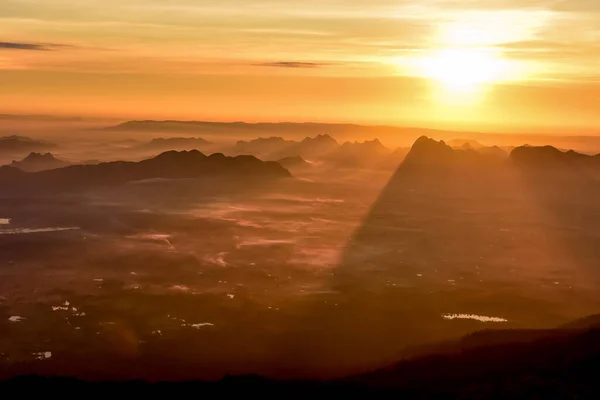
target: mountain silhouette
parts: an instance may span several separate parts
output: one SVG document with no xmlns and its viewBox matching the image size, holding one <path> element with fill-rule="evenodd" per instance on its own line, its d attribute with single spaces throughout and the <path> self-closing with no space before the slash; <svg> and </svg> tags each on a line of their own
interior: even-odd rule
<svg viewBox="0 0 600 400">
<path fill-rule="evenodd" d="M 296 147 L 297 152 L 304 157 L 309 158 L 317 158 L 324 155 L 329 153 L 335 150 L 339 147 L 339 143 L 334 138 L 327 134 L 320 134 L 315 137 L 308 137 L 302 140 Z"/>
<path fill-rule="evenodd" d="M 14 161 L 9 165 L 11 166 L 27 172 L 36 172 L 53 169 L 60 168 L 67 166 L 69 163 L 65 161 L 55 158 L 51 153 L 46 153 L 44 154 L 32 152 L 26 157 L 20 161 Z"/>
<path fill-rule="evenodd" d="M 560 328 L 541 330 L 514 330 L 477 332 L 425 354 L 396 363 L 389 367 L 355 377 L 351 381 L 380 389 L 395 389 L 404 391 L 461 397 L 493 398 L 525 398 L 536 394 L 546 398 L 561 398 L 565 396 L 581 398 L 598 392 L 600 388 L 594 380 L 594 371 L 600 363 L 600 326 L 598 315 L 587 319 L 597 321 L 592 324 L 582 324 L 576 321 L 569 325 L 579 328 Z"/>
<path fill-rule="evenodd" d="M 579 153 L 572 150 L 562 151 L 552 146 L 535 147 L 533 146 L 523 146 L 513 149 L 510 155 L 511 160 L 518 166 L 530 168 L 547 168 L 554 167 L 558 168 L 567 167 L 600 167 L 600 155 L 593 156 Z"/>
<path fill-rule="evenodd" d="M 234 154 L 251 154 L 261 158 L 272 160 L 278 160 L 290 157 L 300 156 L 306 159 L 317 159 L 336 150 L 340 147 L 339 143 L 331 136 L 325 134 L 314 137 L 307 137 L 300 141 L 286 140 L 280 137 L 259 138 L 249 141 L 241 141 L 237 142 L 233 149 Z"/>
<path fill-rule="evenodd" d="M 56 147 L 56 145 L 49 142 L 37 140 L 28 137 L 12 135 L 12 136 L 0 137 L 0 153 L 14 154 L 21 153 L 27 153 L 47 150 Z"/>
<path fill-rule="evenodd" d="M 440 170 L 449 169 L 466 173 L 474 173 L 480 168 L 499 167 L 507 157 L 501 149 L 483 147 L 476 149 L 454 148 L 450 146 L 443 141 L 437 141 L 426 136 L 422 136 L 415 142 L 406 156 L 401 166 L 405 170 L 431 170 L 435 169 Z"/>
<path fill-rule="evenodd" d="M 436 141 L 425 136 L 423 136 L 417 139 L 411 148 L 405 159 L 404 164 L 436 164 L 452 162 L 454 160 L 456 153 L 454 149 L 443 141 Z"/>
<path fill-rule="evenodd" d="M 118 161 L 93 165 L 78 165 L 33 173 L 26 173 L 12 167 L 3 167 L 0 171 L 0 184 L 7 188 L 39 190 L 44 189 L 75 189 L 101 185 L 115 185 L 133 181 L 157 178 L 195 178 L 209 176 L 276 178 L 287 177 L 291 176 L 289 172 L 276 162 L 264 162 L 252 156 L 227 157 L 222 154 L 218 153 L 207 156 L 196 150 L 190 151 L 168 151 L 153 158 L 137 162 Z"/>
</svg>

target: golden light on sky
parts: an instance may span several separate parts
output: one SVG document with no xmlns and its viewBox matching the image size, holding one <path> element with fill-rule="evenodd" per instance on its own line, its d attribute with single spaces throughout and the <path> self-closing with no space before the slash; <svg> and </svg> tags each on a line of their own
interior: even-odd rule
<svg viewBox="0 0 600 400">
<path fill-rule="evenodd" d="M 423 58 L 421 67 L 424 77 L 435 79 L 439 81 L 450 88 L 458 91 L 471 89 L 475 86 L 497 81 L 501 79 L 505 65 L 504 61 L 489 52 L 474 49 L 462 48 L 449 48 L 435 51 L 430 55 Z"/>
<path fill-rule="evenodd" d="M 567 126 L 595 127 L 600 125 L 596 113 L 600 91 L 600 2 L 596 0 L 375 0 L 367 2 L 356 0 L 218 0 L 79 0 L 1 0 L 0 5 L 0 113 L 46 113 L 151 118 L 350 121 L 356 122 L 410 124 L 457 122 L 490 125 L 505 123 L 507 112 L 515 125 L 559 124 Z M 470 106 L 447 120 L 440 111 L 440 92 L 446 93 L 444 102 Z M 481 93 L 465 103 L 466 95 L 452 97 L 451 92 Z"/>
</svg>

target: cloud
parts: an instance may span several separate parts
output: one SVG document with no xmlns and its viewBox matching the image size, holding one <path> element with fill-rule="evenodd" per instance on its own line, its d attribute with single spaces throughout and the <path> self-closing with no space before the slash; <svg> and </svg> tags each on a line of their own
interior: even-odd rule
<svg viewBox="0 0 600 400">
<path fill-rule="evenodd" d="M 600 3 L 596 0 L 562 0 L 553 5 L 552 9 L 556 11 L 579 12 L 600 12 Z"/>
<path fill-rule="evenodd" d="M 255 64 L 257 66 L 269 67 L 290 68 L 318 68 L 327 66 L 330 64 L 324 63 L 305 62 L 285 61 L 280 61 L 276 62 L 270 62 Z"/>
<path fill-rule="evenodd" d="M 63 47 L 68 47 L 65 45 L 46 43 L 33 43 L 11 42 L 0 42 L 0 50 L 4 49 L 9 50 L 19 50 L 42 51 L 48 51 Z"/>
<path fill-rule="evenodd" d="M 595 55 L 600 54 L 600 45 L 594 42 L 580 42 L 576 44 L 569 42 L 561 42 L 549 40 L 531 40 L 529 41 L 523 41 L 507 43 L 502 44 L 501 48 L 513 57 L 520 58 L 531 58 L 537 60 L 585 60 L 589 63 L 600 59 Z"/>
</svg>

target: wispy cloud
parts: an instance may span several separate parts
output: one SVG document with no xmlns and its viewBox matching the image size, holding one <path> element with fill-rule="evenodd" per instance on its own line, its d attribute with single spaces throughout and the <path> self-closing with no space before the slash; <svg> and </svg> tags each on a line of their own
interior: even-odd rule
<svg viewBox="0 0 600 400">
<path fill-rule="evenodd" d="M 7 50 L 18 50 L 41 51 L 46 51 L 55 50 L 59 48 L 70 47 L 66 45 L 46 43 L 34 43 L 12 42 L 0 42 L 0 50 L 4 49 Z"/>
<path fill-rule="evenodd" d="M 277 62 L 268 62 L 264 63 L 254 64 L 256 66 L 268 67 L 291 68 L 316 68 L 325 67 L 331 64 L 323 63 L 307 62 L 285 61 L 279 61 Z"/>
</svg>

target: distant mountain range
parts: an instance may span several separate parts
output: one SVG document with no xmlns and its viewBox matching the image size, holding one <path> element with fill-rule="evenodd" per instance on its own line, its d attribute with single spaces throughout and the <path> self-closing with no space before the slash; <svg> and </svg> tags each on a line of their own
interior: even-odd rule
<svg viewBox="0 0 600 400">
<path fill-rule="evenodd" d="M 419 138 L 409 150 L 402 148 L 391 151 L 378 140 L 340 143 L 327 134 L 292 142 L 278 137 L 264 138 L 238 142 L 234 147 L 235 151 L 252 151 L 259 154 L 270 154 L 264 158 L 281 161 L 264 162 L 251 155 L 227 157 L 219 153 L 207 156 L 198 151 L 168 151 L 150 159 L 139 162 L 120 161 L 93 165 L 79 165 L 67 166 L 66 162 L 56 158 L 50 153 L 42 154 L 34 152 L 21 161 L 14 161 L 11 165 L 0 168 L 0 184 L 7 188 L 41 187 L 72 188 L 115 184 L 153 178 L 191 178 L 210 175 L 236 175 L 243 176 L 284 177 L 290 175 L 285 167 L 294 168 L 308 165 L 306 159 L 318 160 L 334 167 L 348 168 L 377 167 L 395 168 L 401 163 L 405 169 L 449 169 L 467 169 L 475 173 L 483 167 L 499 166 L 508 161 L 518 167 L 531 169 L 537 167 L 547 170 L 551 167 L 600 167 L 600 155 L 591 156 L 571 151 L 564 152 L 550 146 L 541 147 L 523 146 L 514 149 L 508 157 L 505 151 L 497 147 L 479 147 L 475 150 L 472 145 L 453 148 L 443 141 L 437 141 L 424 136 Z M 210 145 L 209 141 L 199 138 L 155 139 L 145 145 L 152 147 L 193 146 Z M 52 146 L 52 144 L 14 136 L 0 139 L 0 145 L 4 144 L 5 148 L 22 149 L 32 146 Z"/>
<path fill-rule="evenodd" d="M 122 132 L 153 133 L 200 134 L 204 136 L 221 137 L 227 136 L 254 137 L 260 136 L 264 137 L 281 136 L 298 138 L 313 135 L 317 132 L 322 132 L 338 138 L 357 138 L 376 137 L 387 143 L 396 143 L 407 147 L 419 137 L 424 135 L 446 140 L 453 147 L 466 143 L 493 143 L 503 148 L 527 143 L 538 146 L 549 144 L 559 148 L 585 149 L 585 151 L 600 152 L 600 136 L 579 135 L 575 132 L 562 136 L 534 133 L 512 133 L 504 132 L 498 133 L 470 132 L 447 129 L 431 129 L 412 127 L 384 126 L 374 126 L 350 124 L 304 123 L 256 123 L 234 122 L 186 121 L 169 120 L 165 121 L 145 120 L 147 121 L 130 121 L 114 126 L 103 128 L 103 130 Z"/>
<path fill-rule="evenodd" d="M 535 169 L 537 168 L 549 171 L 553 168 L 565 169 L 565 167 L 589 167 L 596 168 L 600 171 L 600 155 L 593 156 L 579 153 L 572 150 L 563 151 L 551 146 L 542 146 L 538 147 L 526 145 L 515 148 L 509 154 L 504 150 L 496 146 L 475 148 L 471 145 L 467 146 L 462 145 L 454 149 L 443 141 L 437 141 L 424 136 L 416 141 L 407 155 L 405 161 L 406 166 L 421 166 L 428 167 L 439 166 L 444 168 L 453 167 L 469 167 L 474 168 L 486 165 L 499 165 L 508 160 L 514 165 L 521 168 Z"/>
<path fill-rule="evenodd" d="M 260 138 L 249 141 L 239 141 L 231 151 L 235 154 L 251 154 L 265 159 L 278 160 L 299 157 L 305 160 L 316 161 L 327 164 L 332 167 L 347 168 L 395 168 L 402 160 L 409 149 L 400 148 L 394 151 L 384 146 L 378 139 L 362 142 L 346 142 L 341 144 L 330 135 L 323 134 L 312 137 L 307 137 L 301 141 L 287 140 L 280 137 Z"/>
<path fill-rule="evenodd" d="M 264 162 L 252 156 L 227 157 L 219 153 L 207 156 L 200 152 L 194 151 L 170 151 L 140 162 L 126 162 L 122 161 L 105 163 L 94 165 L 77 165 L 33 173 L 25 172 L 13 167 L 6 166 L 0 168 L 0 184 L 3 188 L 32 190 L 53 189 L 77 189 L 103 185 L 115 185 L 133 181 L 157 178 L 194 178 L 212 176 L 275 178 L 289 177 L 290 173 L 277 162 Z"/>
<path fill-rule="evenodd" d="M 64 167 L 69 165 L 69 163 L 65 161 L 56 158 L 50 153 L 46 153 L 44 154 L 32 152 L 26 157 L 20 161 L 13 161 L 9 166 L 28 172 L 36 172 Z"/>
<path fill-rule="evenodd" d="M 205 134 L 236 134 L 244 136 L 269 135 L 276 136 L 282 135 L 309 136 L 317 132 L 327 132 L 333 136 L 360 137 L 376 136 L 381 137 L 398 137 L 405 136 L 409 139 L 421 135 L 428 134 L 433 136 L 437 133 L 443 133 L 444 131 L 432 129 L 398 127 L 388 126 L 366 126 L 354 124 L 300 123 L 257 123 L 235 122 L 187 121 L 167 120 L 163 121 L 149 120 L 142 121 L 128 121 L 118 125 L 104 128 L 104 130 L 124 132 L 157 133 L 176 133 Z"/>
<path fill-rule="evenodd" d="M 5 154 L 20 154 L 48 150 L 57 146 L 49 142 L 37 140 L 28 137 L 12 135 L 14 136 L 10 136 L 0 137 L 0 155 Z"/>
<path fill-rule="evenodd" d="M 260 138 L 249 141 L 238 141 L 232 150 L 236 154 L 251 154 L 263 158 L 275 160 L 290 157 L 300 156 L 306 159 L 311 159 L 318 158 L 335 150 L 341 145 L 332 137 L 328 135 L 318 135 L 315 137 L 307 137 L 301 141 L 287 140 L 281 137 Z"/>
</svg>

